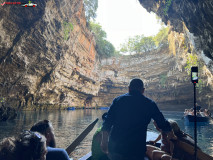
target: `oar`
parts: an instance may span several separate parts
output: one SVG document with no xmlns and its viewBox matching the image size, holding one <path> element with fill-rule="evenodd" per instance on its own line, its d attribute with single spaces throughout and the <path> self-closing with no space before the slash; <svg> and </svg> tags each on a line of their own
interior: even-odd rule
<svg viewBox="0 0 213 160">
<path fill-rule="evenodd" d="M 67 147 L 66 152 L 67 150 L 67 152 L 69 156 L 71 152 L 75 150 L 75 149 L 80 143 L 80 142 L 84 141 L 83 140 L 89 133 L 94 127 L 98 120 L 98 118 L 88 126 L 77 138 L 73 141 L 71 145 Z"/>
</svg>

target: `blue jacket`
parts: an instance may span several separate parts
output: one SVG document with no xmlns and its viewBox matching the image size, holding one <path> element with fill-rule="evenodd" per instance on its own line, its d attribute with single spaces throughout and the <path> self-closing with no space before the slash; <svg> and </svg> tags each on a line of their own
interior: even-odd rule
<svg viewBox="0 0 213 160">
<path fill-rule="evenodd" d="M 70 160 L 70 159 L 66 151 L 64 150 L 66 149 L 58 148 L 47 147 L 47 151 L 48 151 L 46 156 L 46 160 Z"/>
<path fill-rule="evenodd" d="M 133 92 L 132 94 L 128 93 L 120 96 L 114 99 L 112 103 L 108 112 L 107 117 L 103 124 L 103 130 L 108 131 L 110 134 L 108 147 L 110 153 L 117 153 L 126 157 L 129 157 L 133 155 L 136 157 L 140 157 L 145 155 L 146 149 L 146 135 L 147 127 L 151 120 L 151 118 L 155 120 L 159 128 L 166 132 L 172 131 L 169 122 L 167 121 L 159 110 L 155 102 L 138 92 Z"/>
</svg>

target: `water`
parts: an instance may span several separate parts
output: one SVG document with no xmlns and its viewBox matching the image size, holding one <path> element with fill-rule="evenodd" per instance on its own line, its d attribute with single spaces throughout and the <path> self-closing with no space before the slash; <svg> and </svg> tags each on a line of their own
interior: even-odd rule
<svg viewBox="0 0 213 160">
<path fill-rule="evenodd" d="M 95 110 L 85 109 L 87 110 L 61 111 L 53 111 L 41 112 L 27 111 L 19 113 L 17 118 L 15 120 L 4 122 L 0 122 L 0 140 L 8 136 L 14 136 L 24 129 L 29 129 L 35 123 L 40 120 L 47 119 L 51 121 L 53 125 L 56 138 L 57 146 L 61 148 L 65 148 L 70 145 L 75 138 L 92 122 L 97 118 L 99 118 L 99 121 L 91 132 L 85 139 L 76 149 L 70 156 L 76 160 L 87 153 L 91 150 L 91 143 L 92 137 L 98 127 L 100 127 L 102 122 L 101 117 L 106 110 Z M 198 137 L 197 135 L 198 141 L 198 146 L 205 152 L 212 156 L 213 156 L 213 123 L 212 121 L 209 123 L 205 123 L 198 125 L 197 129 Z M 184 125 L 184 122 L 182 118 L 183 114 L 182 112 L 163 112 L 163 113 L 167 119 L 172 119 L 178 122 L 179 126 L 185 132 L 193 136 L 194 134 L 194 130 L 193 125 Z M 149 128 L 154 129 L 153 125 L 154 124 L 150 123 Z"/>
</svg>

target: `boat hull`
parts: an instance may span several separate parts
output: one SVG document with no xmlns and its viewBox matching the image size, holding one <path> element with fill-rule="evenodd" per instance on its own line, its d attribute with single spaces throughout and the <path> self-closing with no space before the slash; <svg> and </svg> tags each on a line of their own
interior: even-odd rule
<svg viewBox="0 0 213 160">
<path fill-rule="evenodd" d="M 196 120 L 197 118 L 197 122 L 208 122 L 210 118 L 208 117 L 197 117 Z M 190 122 L 194 122 L 194 116 L 192 115 L 187 115 L 183 118 L 187 121 Z"/>
</svg>

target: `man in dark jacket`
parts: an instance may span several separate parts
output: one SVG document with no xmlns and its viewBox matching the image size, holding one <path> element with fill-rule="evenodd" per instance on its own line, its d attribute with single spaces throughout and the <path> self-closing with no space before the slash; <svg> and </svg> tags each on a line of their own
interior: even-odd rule
<svg viewBox="0 0 213 160">
<path fill-rule="evenodd" d="M 108 112 L 107 117 L 103 124 L 103 128 L 102 143 L 101 145 L 104 152 L 109 154 L 111 160 L 138 160 L 145 156 L 146 148 L 146 135 L 147 127 L 151 120 L 151 118 L 155 120 L 160 129 L 168 134 L 168 136 L 172 136 L 171 129 L 170 125 L 159 110 L 155 102 L 148 98 L 144 96 L 144 85 L 141 79 L 132 79 L 129 85 L 129 92 L 114 99 L 112 103 Z"/>
</svg>

